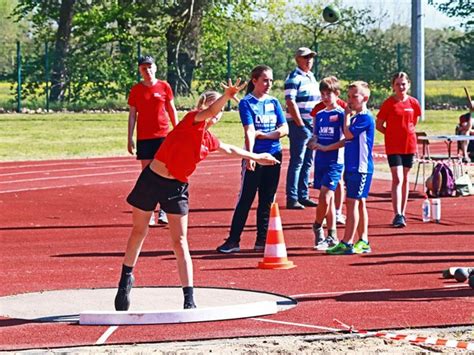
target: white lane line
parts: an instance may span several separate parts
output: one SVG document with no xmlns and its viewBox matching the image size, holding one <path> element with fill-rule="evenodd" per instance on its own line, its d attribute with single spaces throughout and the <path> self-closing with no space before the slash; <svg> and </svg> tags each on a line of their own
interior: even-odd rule
<svg viewBox="0 0 474 355">
<path fill-rule="evenodd" d="M 369 289 L 367 290 L 358 290 L 342 291 L 338 291 L 319 293 L 315 293 L 301 294 L 291 295 L 288 297 L 295 298 L 309 297 L 320 296 L 330 295 L 339 294 L 343 294 L 362 293 L 381 292 L 392 291 L 392 289 Z"/>
<path fill-rule="evenodd" d="M 341 332 L 341 329 L 314 325 L 290 322 L 280 321 L 267 319 L 255 318 L 251 318 L 251 319 L 264 322 L 280 324 L 285 325 L 295 326 L 307 328 L 323 330 L 331 331 L 336 332 Z"/>
<path fill-rule="evenodd" d="M 100 345 L 104 344 L 107 340 L 118 328 L 118 326 L 112 326 L 108 328 L 96 342 L 95 345 Z"/>
<path fill-rule="evenodd" d="M 30 187 L 0 191 L 0 194 L 32 191 L 53 189 L 83 186 L 99 185 L 104 184 L 127 182 L 136 181 L 136 179 L 129 179 L 123 180 L 91 183 L 75 183 L 41 187 Z M 133 170 L 125 170 L 117 172 L 79 175 L 72 176 L 42 177 L 44 178 L 26 179 L 12 180 L 5 182 L 0 182 L 0 184 L 10 184 L 22 182 L 31 182 L 51 180 L 79 178 L 84 177 L 89 177 L 124 174 L 135 173 L 139 173 L 140 169 L 135 169 Z M 240 161 L 235 163 L 225 164 L 207 164 L 204 168 L 209 169 L 215 168 L 220 169 L 227 167 L 240 166 Z M 203 175 L 207 175 L 210 173 L 203 171 L 197 171 L 195 176 Z M 108 167 L 97 167 L 104 169 Z M 217 174 L 215 172 L 211 175 Z M 225 162 L 227 159 L 224 159 Z"/>
<path fill-rule="evenodd" d="M 97 185 L 112 184 L 128 182 L 134 182 L 137 180 L 135 179 L 128 179 L 124 180 L 104 181 L 103 182 L 83 183 L 76 184 L 60 185 L 42 187 L 34 188 L 28 188 L 12 190 L 8 190 L 0 191 L 0 195 L 3 194 L 9 193 L 26 192 L 42 190 L 59 189 L 64 188 L 68 188 L 82 186 L 88 186 Z"/>
<path fill-rule="evenodd" d="M 4 177 L 5 176 L 23 175 L 34 174 L 49 174 L 59 172 L 77 171 L 81 170 L 102 169 L 110 169 L 121 168 L 125 169 L 126 168 L 130 168 L 129 166 L 119 165 L 113 165 L 109 166 L 103 166 L 105 167 L 97 166 L 84 167 L 76 168 L 56 169 L 50 170 L 38 170 L 26 171 L 18 172 L 4 173 L 0 173 L 0 176 Z"/>
<path fill-rule="evenodd" d="M 1 181 L 0 184 L 14 184 L 22 182 L 31 182 L 51 180 L 79 178 L 88 177 L 102 176 L 122 174 L 137 173 L 137 174 L 141 171 L 138 169 L 131 170 L 123 170 L 115 172 L 90 174 L 74 175 L 57 176 L 43 177 L 28 179 L 22 179 L 5 181 Z M 206 166 L 206 169 L 213 168 L 220 168 L 234 166 L 234 164 L 221 164 L 217 165 L 210 165 Z M 213 175 L 217 173 L 201 172 L 198 171 L 195 175 L 206 175 L 211 174 Z M 78 169 L 72 169 L 75 170 L 80 170 Z M 108 168 L 107 166 L 103 168 Z"/>
<path fill-rule="evenodd" d="M 466 287 L 470 287 L 468 283 L 456 283 L 458 284 L 446 285 L 443 287 L 447 288 L 453 288 Z"/>
<path fill-rule="evenodd" d="M 81 164 L 87 166 L 96 166 L 99 168 L 108 163 L 123 163 L 125 162 L 133 165 L 137 165 L 137 160 L 133 157 L 124 157 L 122 158 L 113 159 L 107 160 L 99 160 L 102 158 L 79 159 L 75 160 L 65 161 L 60 160 L 56 162 L 45 163 L 41 163 L 37 161 L 29 163 L 17 162 L 18 165 L 14 165 L 9 162 L 3 162 L 9 164 L 3 167 L 0 162 L 0 170 L 25 168 L 40 167 L 74 165 Z M 214 158 L 210 157 L 203 161 L 203 164 L 216 163 L 227 161 L 236 161 L 241 162 L 239 160 L 234 158 L 218 157 Z"/>
<path fill-rule="evenodd" d="M 42 167 L 50 166 L 71 165 L 76 165 L 80 164 L 91 165 L 101 165 L 104 163 L 115 163 L 127 161 L 136 163 L 137 161 L 131 157 L 125 157 L 121 159 L 102 160 L 93 158 L 89 159 L 79 159 L 75 160 L 65 161 L 60 160 L 56 162 L 44 163 L 38 163 L 38 161 L 27 163 L 18 162 L 17 165 L 10 164 L 7 166 L 1 166 L 0 164 L 0 169 L 15 169 L 19 168 Z M 10 162 L 4 162 L 7 163 L 12 163 Z"/>
<path fill-rule="evenodd" d="M 132 170 L 126 170 L 117 172 L 103 173 L 92 174 L 74 175 L 67 176 L 49 177 L 40 178 L 28 179 L 24 179 L 8 181 L 0 182 L 0 184 L 9 184 L 23 182 L 44 181 L 49 180 L 68 179 L 79 178 L 88 177 L 105 176 L 121 174 L 125 174 L 136 173 L 140 171 L 136 169 Z"/>
</svg>

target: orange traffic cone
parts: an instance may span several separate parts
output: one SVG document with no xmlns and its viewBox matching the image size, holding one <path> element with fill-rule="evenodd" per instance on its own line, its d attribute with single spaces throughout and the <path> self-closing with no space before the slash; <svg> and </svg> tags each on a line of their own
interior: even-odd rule
<svg viewBox="0 0 474 355">
<path fill-rule="evenodd" d="M 296 267 L 293 262 L 288 260 L 284 239 L 281 220 L 278 205 L 277 203 L 272 203 L 269 223 L 263 261 L 258 263 L 258 268 L 265 269 L 288 269 Z"/>
</svg>

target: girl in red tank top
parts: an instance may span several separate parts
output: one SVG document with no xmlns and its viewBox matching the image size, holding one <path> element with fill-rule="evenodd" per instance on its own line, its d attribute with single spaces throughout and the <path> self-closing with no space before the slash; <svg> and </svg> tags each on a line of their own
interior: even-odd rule
<svg viewBox="0 0 474 355">
<path fill-rule="evenodd" d="M 391 82 L 394 95 L 384 101 L 377 116 L 376 125 L 377 130 L 384 134 L 386 153 L 391 171 L 392 179 L 391 193 L 393 210 L 395 215 L 392 223 L 393 227 L 400 228 L 406 226 L 406 222 L 405 213 L 408 199 L 409 189 L 409 183 L 408 176 L 413 164 L 417 141 L 416 136 L 415 127 L 421 114 L 421 109 L 417 99 L 408 95 L 410 85 L 410 81 L 406 73 L 401 72 L 394 75 Z"/>
<path fill-rule="evenodd" d="M 239 85 L 240 80 L 234 85 L 229 81 L 222 96 L 215 92 L 206 92 L 201 96 L 196 109 L 188 113 L 184 118 L 167 137 L 156 154 L 154 160 L 143 170 L 127 200 L 133 206 L 133 227 L 128 240 L 115 302 L 115 309 L 121 311 L 128 310 L 130 305 L 130 292 L 134 282 L 133 269 L 137 261 L 145 238 L 148 232 L 148 222 L 158 202 L 168 216 L 169 228 L 173 249 L 177 262 L 178 272 L 183 289 L 184 299 L 184 309 L 196 308 L 193 296 L 193 267 L 187 241 L 188 209 L 188 178 L 193 172 L 197 163 L 206 157 L 208 153 L 217 150 L 234 157 L 253 160 L 263 165 L 274 165 L 280 163 L 274 157 L 267 153 L 259 154 L 249 152 L 237 147 L 221 142 L 207 130 L 222 117 L 222 110 L 228 100 L 234 98 L 237 93 L 244 88 L 245 84 Z"/>
</svg>

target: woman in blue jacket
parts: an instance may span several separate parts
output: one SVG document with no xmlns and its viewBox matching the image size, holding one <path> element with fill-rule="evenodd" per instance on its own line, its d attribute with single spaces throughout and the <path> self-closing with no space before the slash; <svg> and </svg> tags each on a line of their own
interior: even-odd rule
<svg viewBox="0 0 474 355">
<path fill-rule="evenodd" d="M 239 102 L 239 112 L 245 134 L 245 146 L 248 151 L 256 153 L 269 153 L 281 162 L 282 150 L 280 139 L 288 134 L 288 126 L 281 105 L 277 99 L 269 95 L 273 82 L 273 76 L 272 69 L 265 65 L 259 65 L 252 70 L 246 96 Z M 218 247 L 217 251 L 223 253 L 231 253 L 240 251 L 240 238 L 253 202 L 258 191 L 257 224 L 257 234 L 254 251 L 264 251 L 271 205 L 274 200 L 280 177 L 281 163 L 274 166 L 262 166 L 250 160 L 243 161 L 242 185 L 236 208 L 233 217 L 229 236 L 223 245 Z"/>
</svg>

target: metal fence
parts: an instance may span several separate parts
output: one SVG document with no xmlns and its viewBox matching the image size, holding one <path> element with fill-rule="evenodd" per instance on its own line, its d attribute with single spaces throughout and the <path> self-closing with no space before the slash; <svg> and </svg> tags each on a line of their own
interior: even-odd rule
<svg viewBox="0 0 474 355">
<path fill-rule="evenodd" d="M 51 110 L 51 92 L 56 89 L 52 83 L 52 77 L 55 73 L 52 63 L 54 62 L 54 48 L 51 48 L 51 43 L 46 43 L 33 45 L 19 42 L 13 43 L 0 42 L 0 107 L 21 112 L 24 106 L 34 109 Z M 84 94 L 94 86 L 95 90 L 103 90 L 108 101 L 114 97 L 124 106 L 126 106 L 126 96 L 131 85 L 140 79 L 136 64 L 137 57 L 144 53 L 154 53 L 157 49 L 143 48 L 140 43 L 136 43 L 135 47 L 128 60 L 119 62 L 113 54 L 113 48 L 107 47 L 101 48 L 96 63 L 91 59 L 80 67 L 75 67 L 74 63 L 68 67 L 67 77 L 61 78 L 60 84 L 64 84 L 64 93 L 62 107 L 68 107 L 79 97 L 82 104 L 94 106 L 94 100 Z M 226 50 L 221 56 L 226 58 L 223 63 L 221 72 L 225 72 L 228 79 L 232 74 L 233 70 L 232 45 L 228 42 Z M 408 50 L 399 44 L 393 52 L 396 63 L 392 71 L 404 69 Z M 110 61 L 109 65 L 115 74 L 110 77 L 104 77 L 100 75 L 101 67 L 107 57 Z M 158 77 L 166 77 L 166 63 L 163 58 L 158 58 Z M 318 79 L 323 71 L 317 57 L 313 70 Z M 100 72 L 96 75 L 84 75 L 84 71 L 95 71 Z M 216 83 L 221 82 L 223 77 L 214 79 Z M 319 55 L 324 55 L 321 48 L 318 48 Z M 53 108 L 58 108 L 56 103 Z M 290 61 L 293 67 L 294 62 Z M 272 63 L 268 63 L 272 68 Z"/>
</svg>

